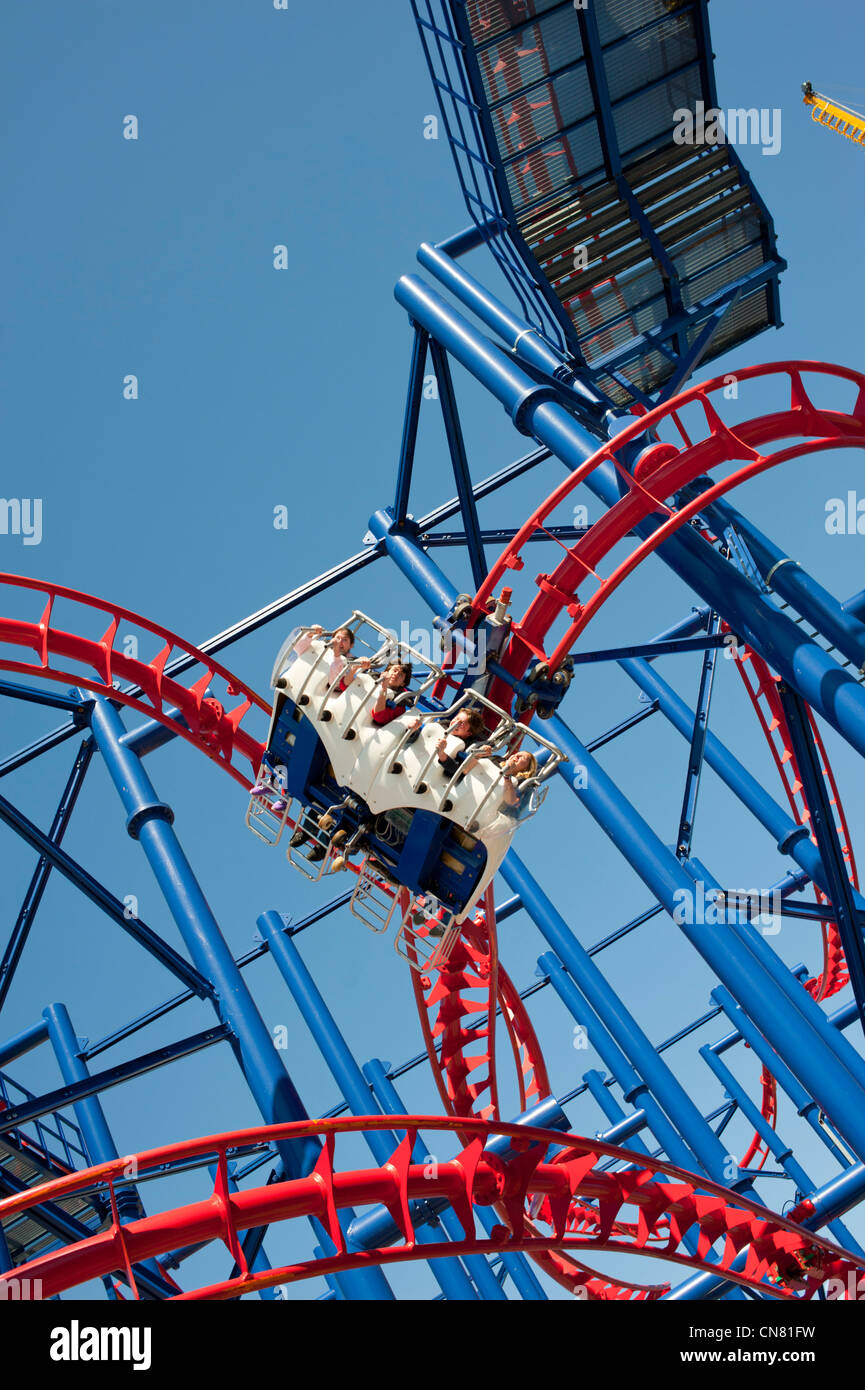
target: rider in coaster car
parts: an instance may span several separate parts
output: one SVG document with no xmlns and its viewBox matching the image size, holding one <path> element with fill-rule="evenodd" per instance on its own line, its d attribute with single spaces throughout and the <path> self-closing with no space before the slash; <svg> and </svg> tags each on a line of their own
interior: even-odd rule
<svg viewBox="0 0 865 1390">
<path fill-rule="evenodd" d="M 378 726 L 386 725 L 406 711 L 406 701 L 397 702 L 397 697 L 407 691 L 412 677 L 412 665 L 406 662 L 393 662 L 387 667 L 379 678 L 379 690 L 371 711 L 371 722 Z"/>
<path fill-rule="evenodd" d="M 326 684 L 330 685 L 336 682 L 333 693 L 343 693 L 352 681 L 358 669 L 368 667 L 368 659 L 360 658 L 349 662 L 348 657 L 355 640 L 355 633 L 348 627 L 341 627 L 334 632 L 330 642 L 332 656 L 327 675 Z M 322 637 L 324 630 L 321 625 L 314 625 L 298 640 L 293 649 L 296 655 L 300 655 L 308 649 L 314 637 Z"/>
<path fill-rule="evenodd" d="M 502 814 L 518 818 L 522 807 L 525 788 L 520 786 L 536 776 L 538 767 L 536 757 L 527 750 L 517 750 L 504 757 L 493 758 L 505 782 L 500 810 Z M 493 749 L 488 743 L 478 748 L 463 764 L 462 770 L 464 774 L 470 772 L 481 759 L 493 757 Z"/>
<path fill-rule="evenodd" d="M 452 776 L 460 765 L 469 746 L 477 742 L 485 731 L 483 715 L 479 709 L 461 709 L 450 721 L 437 745 L 438 761 L 445 775 Z"/>
</svg>

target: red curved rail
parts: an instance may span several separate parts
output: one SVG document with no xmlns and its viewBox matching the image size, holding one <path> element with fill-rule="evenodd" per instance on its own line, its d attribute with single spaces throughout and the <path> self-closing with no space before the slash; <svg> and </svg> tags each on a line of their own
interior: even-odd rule
<svg viewBox="0 0 865 1390">
<path fill-rule="evenodd" d="M 0 668 L 84 688 L 124 704 L 160 722 L 198 748 L 247 788 L 257 773 L 264 745 L 240 726 L 254 707 L 270 715 L 270 706 L 226 668 L 172 632 L 127 609 L 58 584 L 5 573 L 0 575 L 0 589 L 25 593 L 37 601 L 32 620 L 0 617 L 0 642 L 32 651 L 37 660 L 17 662 L 0 653 Z M 54 609 L 60 600 L 82 606 L 95 621 L 103 636 L 93 639 L 70 631 L 53 621 Z M 165 673 L 173 655 L 194 659 L 205 671 L 188 687 Z M 134 628 L 136 640 L 151 640 L 156 649 L 150 661 L 137 658 L 115 645 L 128 635 L 123 628 Z M 187 728 L 171 714 L 172 706 L 181 712 Z M 62 662 L 75 662 L 85 670 L 65 668 Z M 208 693 L 216 685 L 220 697 Z M 129 682 L 126 691 L 118 682 Z"/>
<path fill-rule="evenodd" d="M 791 459 L 828 449 L 865 446 L 865 376 L 849 369 L 817 362 L 796 361 L 756 365 L 736 373 L 737 385 L 769 377 L 780 377 L 789 382 L 790 408 L 727 426 L 710 399 L 730 385 L 728 376 L 695 385 L 637 419 L 564 479 L 526 522 L 500 556 L 474 598 L 473 613 L 480 619 L 496 587 L 512 571 L 524 568 L 523 552 L 533 534 L 548 533 L 546 523 L 557 507 L 599 467 L 612 464 L 619 476 L 625 493 L 572 547 L 558 541 L 565 553 L 554 573 L 537 575 L 538 593 L 520 623 L 515 623 L 502 664 L 511 676 L 522 677 L 532 658 L 544 659 L 554 672 L 602 605 L 647 556 L 706 506 L 753 477 Z M 820 407 L 809 396 L 802 379 L 803 373 L 849 382 L 858 389 L 852 415 Z M 666 501 L 688 484 L 728 462 L 745 462 L 691 501 L 675 509 Z M 677 430 L 682 443 L 658 442 L 644 451 L 632 473 L 620 456 L 624 448 L 667 423 Z M 641 523 L 659 513 L 665 520 L 648 538 L 632 546 L 625 559 L 602 572 L 613 551 Z M 698 405 L 704 421 L 700 438 L 692 439 L 680 417 L 686 405 Z M 550 629 L 563 612 L 571 621 L 548 657 L 543 646 Z M 490 698 L 500 703 L 510 695 L 509 687 L 501 679 L 491 688 Z M 761 452 L 767 446 L 789 439 L 800 441 L 774 452 Z"/>
<path fill-rule="evenodd" d="M 809 1299 L 827 1278 L 838 1278 L 865 1293 L 865 1262 L 782 1216 L 701 1177 L 595 1140 L 515 1125 L 435 1116 L 380 1116 L 321 1120 L 229 1132 L 166 1146 L 122 1158 L 44 1184 L 0 1201 L 0 1219 L 84 1189 L 107 1188 L 114 1220 L 107 1229 L 74 1244 L 42 1255 L 0 1277 L 0 1285 L 13 1278 L 40 1279 L 44 1298 L 124 1269 L 136 1294 L 133 1265 L 181 1246 L 222 1241 L 240 1268 L 236 1278 L 180 1295 L 184 1299 L 221 1299 L 321 1274 L 441 1256 L 521 1250 L 531 1253 L 612 1251 L 646 1255 L 722 1275 L 738 1284 L 790 1299 L 793 1281 Z M 211 1154 L 217 1156 L 214 1190 L 204 1199 L 124 1225 L 118 1219 L 116 1188 L 132 1170 L 138 1175 Z M 240 1240 L 241 1231 L 302 1216 L 313 1216 L 323 1223 L 338 1254 L 253 1275 L 245 1264 Z M 324 1139 L 318 1163 L 307 1177 L 236 1192 L 228 1190 L 228 1154 L 239 1147 L 309 1138 Z M 337 1135 L 392 1128 L 396 1122 L 405 1136 L 387 1162 L 378 1168 L 341 1172 L 333 1165 Z M 351 1205 L 384 1204 L 400 1233 L 390 1244 L 360 1253 L 347 1251 L 337 1213 Z M 412 1200 L 445 1197 L 457 1213 L 466 1239 L 437 1245 L 416 1245 Z M 417 1131 L 468 1131 L 469 1141 L 453 1159 L 435 1166 L 411 1162 Z M 498 1225 L 489 1237 L 477 1236 L 474 1209 L 495 1204 L 507 1213 L 510 1228 Z M 553 1230 L 541 1237 L 522 1217 L 527 1201 L 544 1201 Z M 598 1216 L 594 1230 L 579 1229 L 571 1214 L 576 1197 Z M 513 1152 L 506 1160 L 483 1151 L 486 1140 L 497 1133 L 511 1139 Z M 615 1233 L 622 1211 L 635 1211 L 628 1238 Z M 696 1256 L 685 1249 L 682 1236 L 693 1228 L 700 1234 Z M 657 1299 L 666 1285 L 645 1285 L 636 1296 Z M 613 1172 L 600 1166 L 607 1159 L 635 1165 L 632 1170 Z M 706 1262 L 713 1243 L 725 1239 L 719 1263 Z M 788 1286 L 762 1282 L 774 1270 Z M 731 1267 L 741 1253 L 747 1256 L 741 1272 Z M 807 1216 L 807 1204 L 794 1215 Z"/>
</svg>

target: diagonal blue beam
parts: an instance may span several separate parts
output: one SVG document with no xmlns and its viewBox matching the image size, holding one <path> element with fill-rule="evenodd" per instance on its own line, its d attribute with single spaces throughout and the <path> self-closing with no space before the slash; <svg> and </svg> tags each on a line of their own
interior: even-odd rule
<svg viewBox="0 0 865 1390">
<path fill-rule="evenodd" d="M 676 852 L 679 858 L 687 858 L 690 852 L 697 802 L 702 771 L 717 653 L 717 645 L 707 650 L 703 659 L 693 731 L 690 746 L 685 788 L 676 843 Z M 710 620 L 709 636 L 723 642 L 724 638 L 720 631 L 720 617 L 713 613 Z"/>
<path fill-rule="evenodd" d="M 488 573 L 475 500 L 449 362 L 446 354 L 437 342 L 431 341 L 431 356 L 436 377 L 448 444 L 466 535 L 466 544 L 475 585 L 479 587 Z"/>
<path fill-rule="evenodd" d="M 26 702 L 39 704 L 72 712 L 78 712 L 81 707 L 81 701 L 77 699 L 52 691 L 46 691 L 0 680 L 0 695 Z"/>
<path fill-rule="evenodd" d="M 27 889 L 0 964 L 0 1011 L 5 1003 L 15 972 L 50 876 L 52 865 L 47 856 L 41 856 Z M 61 843 L 73 811 L 95 748 L 92 737 L 82 741 L 48 832 L 50 840 L 57 845 Z"/>
<path fill-rule="evenodd" d="M 92 1074 L 26 1102 L 8 1107 L 0 1113 L 0 1133 L 4 1133 L 52 1113 L 70 1104 L 75 1105 L 110 1088 L 232 1037 L 228 1025 L 221 1024 L 100 1072 Z"/>
<path fill-rule="evenodd" d="M 835 911 L 835 917 L 844 950 L 845 960 L 859 1011 L 860 1021 L 865 1032 L 865 946 L 862 933 L 863 913 L 858 910 L 849 876 L 849 870 L 839 838 L 822 768 L 822 763 L 816 747 L 806 705 L 790 686 L 781 681 L 778 686 L 778 692 L 787 722 L 795 758 L 811 817 L 809 822 L 816 839 L 827 881 L 828 895 Z"/>
<path fill-rule="evenodd" d="M 213 997 L 213 989 L 206 979 L 201 975 L 151 929 L 138 918 L 130 918 L 124 905 L 75 860 L 58 846 L 9 801 L 0 796 L 0 821 L 4 822 L 118 925 L 201 998 Z"/>
<path fill-rule="evenodd" d="M 423 328 L 415 326 L 402 438 L 398 465 L 394 512 L 398 521 L 404 520 L 407 514 L 424 380 L 424 369 L 426 362 L 429 336 Z"/>
</svg>

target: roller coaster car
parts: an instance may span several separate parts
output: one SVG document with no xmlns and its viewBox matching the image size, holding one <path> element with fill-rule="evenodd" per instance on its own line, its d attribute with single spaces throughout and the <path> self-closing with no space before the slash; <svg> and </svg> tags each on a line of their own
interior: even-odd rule
<svg viewBox="0 0 865 1390">
<path fill-rule="evenodd" d="M 277 844 L 287 823 L 295 828 L 287 856 L 292 865 L 312 880 L 352 865 L 358 874 L 351 902 L 351 911 L 375 931 L 385 931 L 399 908 L 396 950 L 423 968 L 445 961 L 466 917 L 474 908 L 499 866 L 521 820 L 534 813 L 547 790 L 541 785 L 563 758 L 557 749 L 472 690 L 460 695 L 449 709 L 433 708 L 420 714 L 408 710 L 384 726 L 372 723 L 371 712 L 379 687 L 373 676 L 360 670 L 343 690 L 343 668 L 335 662 L 327 638 L 306 630 L 293 634 L 280 653 L 271 676 L 275 695 L 265 758 L 246 819 L 251 829 L 269 844 Z M 542 770 L 523 785 L 519 798 L 508 792 L 499 764 L 483 758 L 471 770 L 446 772 L 437 758 L 443 723 L 465 706 L 481 707 L 491 731 L 486 741 L 503 751 L 517 737 L 541 744 L 547 756 Z M 355 632 L 366 623 L 386 640 L 370 659 L 381 666 L 394 658 L 390 635 L 362 613 L 354 613 L 348 627 Z M 418 694 L 446 678 L 444 671 L 403 645 L 400 656 L 427 668 L 429 675 Z"/>
</svg>

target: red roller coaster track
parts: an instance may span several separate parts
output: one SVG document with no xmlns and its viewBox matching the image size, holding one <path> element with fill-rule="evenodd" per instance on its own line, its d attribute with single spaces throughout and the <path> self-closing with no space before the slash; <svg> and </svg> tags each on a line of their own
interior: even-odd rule
<svg viewBox="0 0 865 1390">
<path fill-rule="evenodd" d="M 322 1120 L 228 1132 L 157 1148 L 69 1175 L 0 1201 L 0 1218 L 85 1189 L 108 1188 L 113 1218 L 106 1230 L 79 1242 L 44 1254 L 0 1278 L 0 1286 L 11 1279 L 41 1280 L 42 1295 L 49 1298 L 94 1279 L 124 1271 L 137 1297 L 133 1265 L 180 1247 L 223 1241 L 240 1269 L 236 1278 L 176 1296 L 185 1300 L 230 1298 L 267 1287 L 374 1265 L 476 1253 L 628 1252 L 720 1274 L 740 1285 L 791 1298 L 789 1289 L 761 1282 L 773 1268 L 799 1284 L 806 1300 L 830 1277 L 865 1293 L 865 1263 L 798 1224 L 707 1180 L 626 1150 L 577 1136 L 510 1124 L 429 1116 L 398 1117 L 403 1138 L 387 1162 L 379 1168 L 341 1172 L 333 1166 L 337 1135 L 394 1128 L 394 1117 L 380 1116 Z M 116 1185 L 171 1164 L 215 1156 L 217 1169 L 213 1192 L 201 1200 L 124 1225 L 118 1219 Z M 244 1230 L 304 1216 L 314 1217 L 325 1227 L 338 1253 L 253 1275 L 246 1265 L 239 1237 Z M 318 1163 L 307 1177 L 231 1193 L 227 1175 L 228 1155 L 237 1148 L 309 1137 L 324 1140 Z M 378 1248 L 357 1253 L 347 1250 L 337 1214 L 348 1206 L 385 1205 L 399 1236 Z M 464 1231 L 464 1241 L 416 1245 L 412 1201 L 444 1197 L 456 1212 Z M 418 1130 L 462 1133 L 462 1150 L 447 1163 L 414 1163 L 412 1155 Z M 632 1286 L 627 1293 L 596 1276 L 595 1298 L 660 1298 L 667 1285 Z M 475 1207 L 499 1205 L 509 1219 L 482 1239 L 475 1230 Z M 526 1204 L 535 1197 L 545 1202 L 553 1234 L 541 1235 L 523 1217 Z M 511 1139 L 511 1156 L 505 1159 L 483 1150 L 493 1134 Z M 592 1226 L 575 1216 L 575 1203 L 592 1203 Z M 721 1238 L 725 1244 L 717 1264 L 707 1262 L 711 1246 Z M 696 1255 L 682 1247 L 689 1230 L 699 1234 Z M 601 1165 L 608 1160 L 635 1165 L 615 1173 Z M 806 1202 L 793 1214 L 800 1219 L 809 1215 Z M 634 1220 L 619 1220 L 626 1210 L 633 1210 Z M 743 1268 L 732 1267 L 744 1253 Z"/>
</svg>

